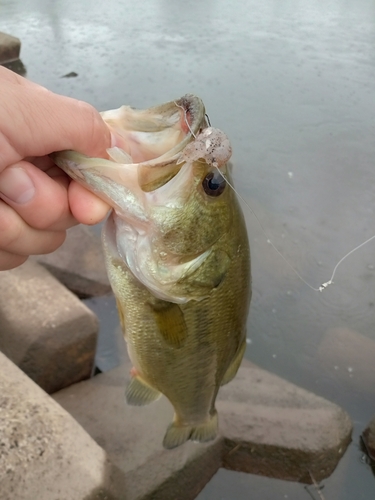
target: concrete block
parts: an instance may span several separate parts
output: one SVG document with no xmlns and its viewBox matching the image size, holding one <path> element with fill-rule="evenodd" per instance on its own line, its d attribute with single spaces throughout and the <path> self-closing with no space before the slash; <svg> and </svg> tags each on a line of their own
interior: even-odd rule
<svg viewBox="0 0 375 500">
<path fill-rule="evenodd" d="M 109 293 L 111 289 L 105 268 L 103 252 L 100 237 L 94 233 L 87 227 L 83 225 L 79 225 L 68 230 L 66 240 L 62 246 L 51 254 L 35 256 L 30 259 L 35 260 L 46 268 L 62 283 L 75 294 L 82 298 L 103 295 Z"/>
<path fill-rule="evenodd" d="M 219 397 L 218 409 L 220 417 L 220 426 L 225 444 L 223 459 L 223 466 L 228 469 L 257 474 L 280 479 L 311 483 L 311 474 L 317 482 L 331 475 L 351 440 L 352 423 L 347 413 L 338 406 L 253 365 L 245 363 L 232 383 L 222 388 Z"/>
<path fill-rule="evenodd" d="M 127 500 L 177 500 L 194 499 L 220 467 L 222 452 L 222 441 L 219 437 L 215 442 L 200 446 L 190 442 L 183 446 L 169 451 L 163 450 L 161 442 L 167 425 L 172 420 L 173 410 L 165 398 L 146 408 L 126 406 L 124 394 L 125 385 L 128 378 L 129 365 L 123 366 L 99 375 L 89 381 L 77 384 L 68 389 L 55 393 L 52 397 L 72 415 L 107 453 L 111 462 L 124 472 L 126 481 L 125 496 Z"/>
<path fill-rule="evenodd" d="M 54 394 L 53 398 L 67 410 L 107 452 L 110 460 L 126 474 L 126 497 L 130 500 L 160 499 L 167 500 L 189 500 L 194 498 L 220 466 L 274 477 L 298 481 L 311 482 L 309 471 L 318 482 L 331 473 L 344 453 L 350 439 L 352 426 L 348 415 L 335 405 L 246 362 L 233 382 L 222 389 L 218 401 L 220 435 L 215 441 L 205 444 L 186 443 L 182 446 L 172 450 L 163 450 L 162 439 L 173 414 L 172 407 L 164 397 L 147 408 L 126 406 L 124 395 L 125 386 L 129 378 L 130 362 L 126 359 L 122 366 Z"/>
<path fill-rule="evenodd" d="M 79 381 L 90 377 L 94 361 L 98 329 L 98 322 L 96 316 L 70 292 L 42 267 L 35 263 L 28 261 L 18 268 L 0 273 L 0 350 L 27 374 L 33 380 L 45 390 L 50 393 Z"/>
<path fill-rule="evenodd" d="M 0 496 L 2 500 L 60 500 L 64 499 L 75 500 L 121 500 L 125 498 L 122 493 L 124 488 L 124 474 L 110 463 L 105 453 L 71 416 L 15 366 L 10 360 L 0 353 Z"/>
<path fill-rule="evenodd" d="M 15 37 L 2 32 L 0 32 L 0 64 L 7 63 L 20 59 L 19 58 L 21 46 L 21 41 Z"/>
</svg>

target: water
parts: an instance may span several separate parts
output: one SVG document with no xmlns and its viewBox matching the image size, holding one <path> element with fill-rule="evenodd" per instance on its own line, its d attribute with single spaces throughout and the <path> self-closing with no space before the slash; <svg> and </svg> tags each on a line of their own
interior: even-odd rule
<svg viewBox="0 0 375 500">
<path fill-rule="evenodd" d="M 359 436 L 375 412 L 375 338 L 374 321 L 375 287 L 375 245 L 374 241 L 348 258 L 337 271 L 334 284 L 322 293 L 312 291 L 298 279 L 266 241 L 268 237 L 314 288 L 328 280 L 338 259 L 375 232 L 374 215 L 375 102 L 373 92 L 375 77 L 375 0 L 323 0 L 312 2 L 307 0 L 227 2 L 223 0 L 172 2 L 165 0 L 124 1 L 74 0 L 0 0 L 0 29 L 21 38 L 23 44 L 21 54 L 29 78 L 57 92 L 87 100 L 100 109 L 110 109 L 125 103 L 144 108 L 192 92 L 203 98 L 213 126 L 223 129 L 232 140 L 235 184 L 257 214 L 268 234 L 265 238 L 251 212 L 246 212 L 252 255 L 254 293 L 248 327 L 250 341 L 246 356 L 257 364 L 346 408 L 355 424 L 352 445 L 332 477 L 323 482 L 325 500 L 374 499 L 375 480 L 359 446 Z M 300 485 L 221 470 L 199 496 L 199 500 L 224 499 L 300 499 L 319 498 L 317 492 Z M 110 305 L 97 302 L 92 306 L 100 312 L 104 334 L 118 327 Z M 104 341 L 103 364 L 110 358 L 111 346 Z M 61 78 L 74 70 L 78 77 Z"/>
</svg>

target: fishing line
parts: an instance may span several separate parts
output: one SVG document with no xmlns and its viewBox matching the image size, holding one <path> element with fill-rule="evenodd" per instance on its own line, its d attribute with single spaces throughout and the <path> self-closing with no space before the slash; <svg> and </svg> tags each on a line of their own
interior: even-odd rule
<svg viewBox="0 0 375 500">
<path fill-rule="evenodd" d="M 216 165 L 217 169 L 221 175 L 227 183 L 251 212 L 257 221 L 262 231 L 267 239 L 267 243 L 271 245 L 272 247 L 277 253 L 284 261 L 289 267 L 298 277 L 301 281 L 314 291 L 323 291 L 319 288 L 315 288 L 307 282 L 289 262 L 284 256 L 277 248 L 269 238 L 265 230 L 258 217 L 254 211 L 247 202 L 238 192 L 223 173 L 220 170 Z"/>
<path fill-rule="evenodd" d="M 219 168 L 215 161 L 213 165 L 226 182 L 237 195 L 254 216 L 267 240 L 266 240 L 287 265 L 305 285 L 314 291 L 318 292 L 322 292 L 330 285 L 334 283 L 333 280 L 337 270 L 344 260 L 346 260 L 349 256 L 374 239 L 375 239 L 375 235 L 374 235 L 351 250 L 340 259 L 334 268 L 330 279 L 326 282 L 316 288 L 307 282 L 289 262 L 283 254 L 281 253 L 268 236 L 266 231 L 255 212 L 248 203 L 235 188 Z M 189 130 L 195 139 L 196 137 L 189 124 L 187 118 L 186 109 L 174 101 L 174 104 L 179 108 L 183 109 L 184 113 L 185 122 Z M 207 114 L 204 114 L 210 127 L 211 125 L 210 120 Z"/>
<path fill-rule="evenodd" d="M 314 477 L 310 471 L 308 471 L 313 484 L 321 500 L 325 500 L 324 496 L 321 490 L 325 486 L 320 486 L 317 482 Z M 307 488 L 307 484 L 306 487 L 306 489 L 308 492 Z"/>
<path fill-rule="evenodd" d="M 267 243 L 271 245 L 272 247 L 288 266 L 298 277 L 301 281 L 314 291 L 318 291 L 321 292 L 326 289 L 329 285 L 333 284 L 333 280 L 337 270 L 341 263 L 348 257 L 353 253 L 361 248 L 374 239 L 375 239 L 375 235 L 374 235 L 351 250 L 340 259 L 334 268 L 331 277 L 328 281 L 324 283 L 318 288 L 316 288 L 309 284 L 298 272 L 289 262 L 284 256 L 277 248 L 269 238 L 264 228 L 259 219 L 254 211 L 243 197 L 242 197 L 217 166 L 215 166 L 223 178 L 233 190 L 254 216 L 267 239 Z"/>
</svg>

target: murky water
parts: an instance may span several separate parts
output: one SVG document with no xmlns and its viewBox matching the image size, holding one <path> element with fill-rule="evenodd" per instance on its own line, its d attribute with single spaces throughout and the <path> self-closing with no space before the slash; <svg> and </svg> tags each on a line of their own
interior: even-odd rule
<svg viewBox="0 0 375 500">
<path fill-rule="evenodd" d="M 257 364 L 343 406 L 355 422 L 354 442 L 333 476 L 324 482 L 325 500 L 374 499 L 375 481 L 359 447 L 359 435 L 375 412 L 375 241 L 348 258 L 337 271 L 334 284 L 321 294 L 304 285 L 266 241 L 268 237 L 309 283 L 316 287 L 328 280 L 337 261 L 351 249 L 375 233 L 374 215 L 375 207 L 375 98 L 375 0 L 324 0 L 313 2 L 306 0 L 273 0 L 234 2 L 219 0 L 172 2 L 168 0 L 120 1 L 78 0 L 0 0 L 0 30 L 20 37 L 23 43 L 21 55 L 29 78 L 59 92 L 86 100 L 103 110 L 125 103 L 144 108 L 190 92 L 203 97 L 213 126 L 224 129 L 233 142 L 236 184 L 266 229 L 266 238 L 252 214 L 245 208 L 252 251 L 254 295 L 248 329 L 250 342 L 246 356 Z M 311 487 L 308 492 L 303 485 L 220 471 L 200 495 L 199 500 L 258 498 L 262 500 L 320 498 Z M 104 333 L 118 326 L 111 304 L 98 301 L 92 305 L 100 312 Z M 111 347 L 104 339 L 101 362 L 110 362 Z M 77 78 L 61 78 L 74 70 Z"/>
</svg>

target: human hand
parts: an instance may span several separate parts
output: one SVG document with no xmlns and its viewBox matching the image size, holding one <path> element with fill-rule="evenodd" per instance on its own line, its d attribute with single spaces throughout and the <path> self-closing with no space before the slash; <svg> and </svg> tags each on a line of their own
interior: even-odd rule
<svg viewBox="0 0 375 500">
<path fill-rule="evenodd" d="M 47 155 L 56 151 L 70 149 L 95 157 L 106 157 L 106 149 L 114 145 L 110 132 L 97 111 L 89 104 L 56 94 L 0 66 L 0 270 L 11 269 L 21 264 L 32 254 L 39 254 L 52 252 L 62 244 L 66 235 L 66 230 L 79 222 L 86 224 L 96 224 L 104 218 L 110 208 L 107 204 L 75 182 L 70 180 L 59 168 L 54 165 Z"/>
</svg>

